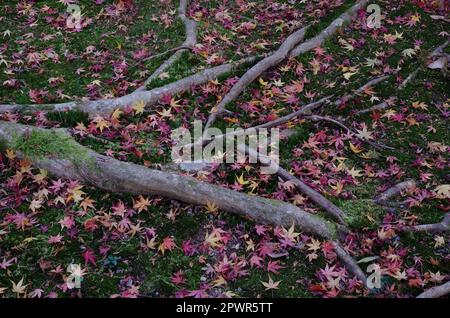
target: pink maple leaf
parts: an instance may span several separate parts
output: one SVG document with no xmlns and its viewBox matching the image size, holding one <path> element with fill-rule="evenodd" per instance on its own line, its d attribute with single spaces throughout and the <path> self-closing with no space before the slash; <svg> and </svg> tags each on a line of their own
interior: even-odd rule
<svg viewBox="0 0 450 318">
<path fill-rule="evenodd" d="M 82 253 L 83 259 L 84 257 L 85 265 L 86 266 L 90 263 L 95 266 L 96 266 L 95 257 L 95 255 L 92 249 L 87 249 L 86 251 Z"/>
</svg>

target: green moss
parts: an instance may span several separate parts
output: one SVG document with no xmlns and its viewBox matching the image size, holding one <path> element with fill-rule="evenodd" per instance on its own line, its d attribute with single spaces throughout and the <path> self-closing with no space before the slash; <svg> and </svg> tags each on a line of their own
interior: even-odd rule
<svg viewBox="0 0 450 318">
<path fill-rule="evenodd" d="M 382 208 L 374 204 L 371 199 L 361 199 L 357 200 L 347 200 L 338 202 L 338 206 L 344 211 L 345 215 L 345 220 L 351 228 L 376 228 L 380 221 L 382 214 Z"/>
<path fill-rule="evenodd" d="M 332 14 L 326 16 L 322 18 L 314 24 L 307 29 L 305 38 L 310 38 L 315 36 L 321 32 L 323 30 L 330 25 L 330 23 L 336 19 L 342 14 L 356 3 L 355 1 L 346 1 L 345 3 L 333 11 Z"/>
<path fill-rule="evenodd" d="M 12 143 L 14 149 L 23 153 L 27 157 L 31 159 L 56 158 L 69 160 L 76 164 L 82 162 L 90 164 L 94 164 L 94 159 L 90 158 L 87 150 L 76 142 L 68 135 L 61 132 L 42 130 L 34 130 L 29 133 L 14 137 Z"/>
<path fill-rule="evenodd" d="M 179 59 L 164 72 L 168 74 L 168 78 L 157 78 L 152 81 L 147 85 L 147 89 L 150 89 L 163 86 L 170 83 L 180 80 L 186 77 L 191 75 L 196 72 L 195 66 L 200 65 L 201 61 L 198 57 L 190 52 L 185 51 L 181 55 Z"/>
<path fill-rule="evenodd" d="M 0 151 L 1 153 L 5 152 L 8 147 L 7 148 L 7 144 L 4 140 L 0 139 Z"/>
<path fill-rule="evenodd" d="M 50 112 L 46 114 L 47 119 L 58 122 L 59 123 L 61 127 L 66 127 L 66 128 L 75 126 L 79 123 L 83 123 L 87 125 L 89 122 L 88 114 L 78 110 L 72 110 L 74 111 L 62 112 Z"/>
<path fill-rule="evenodd" d="M 240 297 L 279 297 L 298 298 L 296 297 L 309 298 L 314 297 L 308 289 L 305 277 L 312 277 L 316 269 L 305 261 L 304 253 L 297 251 L 292 251 L 289 257 L 282 260 L 281 265 L 285 267 L 280 270 L 279 275 L 270 274 L 258 268 L 251 268 L 248 272 L 248 276 L 243 277 L 238 280 L 229 283 L 228 290 L 232 291 Z M 282 281 L 279 286 L 279 289 L 273 290 L 266 290 L 262 283 L 269 281 L 269 276 L 275 281 Z M 316 261 L 320 266 L 324 259 L 320 259 Z"/>
</svg>

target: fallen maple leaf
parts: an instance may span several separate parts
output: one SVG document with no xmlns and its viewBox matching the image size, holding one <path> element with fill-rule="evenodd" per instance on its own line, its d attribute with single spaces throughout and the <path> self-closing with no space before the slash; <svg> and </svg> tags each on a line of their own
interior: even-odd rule
<svg viewBox="0 0 450 318">
<path fill-rule="evenodd" d="M 269 280 L 270 281 L 266 282 L 261 281 L 262 285 L 267 288 L 265 290 L 279 289 L 279 283 L 280 285 L 281 281 L 274 282 L 270 276 L 269 274 Z"/>
<path fill-rule="evenodd" d="M 24 281 L 23 283 L 24 278 L 22 277 L 20 281 L 16 284 L 15 282 L 11 281 L 12 285 L 12 292 L 16 293 L 18 297 L 20 294 L 24 294 L 26 291 L 26 289 L 27 285 L 23 285 Z"/>
<path fill-rule="evenodd" d="M 135 112 L 135 114 L 140 114 L 144 113 L 145 108 L 145 104 L 144 101 L 139 101 L 135 103 L 134 103 L 132 107 L 132 108 Z"/>
</svg>

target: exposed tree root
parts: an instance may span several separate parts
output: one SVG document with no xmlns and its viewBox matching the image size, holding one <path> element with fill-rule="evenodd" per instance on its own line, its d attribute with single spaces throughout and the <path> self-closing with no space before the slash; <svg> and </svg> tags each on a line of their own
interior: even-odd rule
<svg viewBox="0 0 450 318">
<path fill-rule="evenodd" d="M 314 202 L 321 207 L 340 222 L 341 224 L 345 224 L 344 217 L 344 213 L 336 206 L 319 193 L 308 186 L 281 167 L 268 157 L 262 155 L 251 149 L 241 148 L 240 151 L 254 157 L 264 165 L 271 166 L 276 173 L 284 180 L 293 182 L 298 189 Z M 276 120 L 266 123 L 244 130 L 238 130 L 227 134 L 215 136 L 213 138 L 203 139 L 193 144 L 186 145 L 185 148 L 191 148 L 200 145 L 205 145 L 209 143 L 213 140 L 219 140 L 233 136 L 240 136 L 255 133 L 258 129 L 275 127 L 291 120 L 303 114 L 310 114 L 312 110 L 318 107 L 328 100 L 332 96 L 328 96 L 317 101 L 304 106 L 299 110 L 286 116 L 280 118 Z"/>
<path fill-rule="evenodd" d="M 425 291 L 417 296 L 416 298 L 437 298 L 450 294 L 450 281 L 447 282 L 439 286 L 433 287 Z"/>
<path fill-rule="evenodd" d="M 388 189 L 379 195 L 374 198 L 374 202 L 378 204 L 383 204 L 381 203 L 387 202 L 394 197 L 400 195 L 401 193 L 402 192 L 412 188 L 416 187 L 416 183 L 417 184 L 415 180 L 410 179 L 399 183 Z"/>
<path fill-rule="evenodd" d="M 342 227 L 315 215 L 310 214 L 291 204 L 280 201 L 249 195 L 200 181 L 191 177 L 146 168 L 142 166 L 101 155 L 79 144 L 61 130 L 50 130 L 8 122 L 0 121 L 0 140 L 7 146 L 13 148 L 17 146 L 18 140 L 26 143 L 27 138 L 33 133 L 42 134 L 50 139 L 66 137 L 72 153 L 54 154 L 50 153 L 34 157 L 28 155 L 24 149 L 16 149 L 18 156 L 30 160 L 34 166 L 45 170 L 58 177 L 66 179 L 74 179 L 110 192 L 150 195 L 157 195 L 197 205 L 214 204 L 220 209 L 224 211 L 248 217 L 258 222 L 282 226 L 290 226 L 294 224 L 301 230 L 333 241 L 336 247 L 336 252 L 345 266 L 365 284 L 366 280 L 364 274 L 355 261 L 337 242 L 338 232 Z"/>
<path fill-rule="evenodd" d="M 277 65 L 284 60 L 295 46 L 304 39 L 305 33 L 308 27 L 305 27 L 291 34 L 274 53 L 263 59 L 247 71 L 231 89 L 223 98 L 219 103 L 212 111 L 205 126 L 205 129 L 209 128 L 215 121 L 217 117 L 222 115 L 227 105 L 238 97 L 244 89 L 263 73 L 263 72 L 272 67 Z"/>
<path fill-rule="evenodd" d="M 296 187 L 299 191 L 303 193 L 312 201 L 322 208 L 329 214 L 336 219 L 342 224 L 346 223 L 344 219 L 345 215 L 340 209 L 322 195 L 305 184 L 297 178 L 281 167 L 273 160 L 268 156 L 263 155 L 255 150 L 251 148 L 243 146 L 238 147 L 238 149 L 241 153 L 248 154 L 248 156 L 253 158 L 258 161 L 263 165 L 271 168 L 272 171 L 276 171 L 276 174 L 282 179 L 286 181 L 291 181 Z"/>
<path fill-rule="evenodd" d="M 386 100 L 378 104 L 373 106 L 356 112 L 356 115 L 359 115 L 376 111 L 380 111 L 390 107 L 393 103 L 397 101 L 398 97 L 393 95 Z M 421 68 L 422 67 L 418 67 L 418 68 L 408 75 L 404 81 L 398 86 L 397 90 L 403 90 L 409 83 L 415 79 Z M 429 54 L 428 59 L 431 59 L 437 56 L 443 52 L 444 48 L 448 46 L 449 42 L 450 41 L 446 41 L 445 43 L 435 49 Z"/>
<path fill-rule="evenodd" d="M 179 19 L 183 22 L 185 27 L 186 39 L 180 47 L 174 49 L 175 53 L 153 72 L 153 74 L 135 91 L 141 91 L 145 90 L 147 85 L 155 79 L 159 77 L 163 72 L 180 59 L 183 53 L 189 51 L 187 50 L 193 49 L 197 42 L 197 23 L 187 17 L 186 12 L 188 5 L 189 0 L 180 0 L 178 11 L 178 15 Z M 164 54 L 168 52 L 164 52 Z"/>
<path fill-rule="evenodd" d="M 392 150 L 396 149 L 382 144 L 376 143 L 361 137 L 355 132 L 351 129 L 339 121 L 335 119 L 328 117 L 320 116 L 316 115 L 313 115 L 305 117 L 314 121 L 324 121 L 332 123 L 346 130 L 352 134 L 353 136 L 357 138 L 363 142 L 368 144 L 373 147 L 380 150 L 381 149 L 387 149 Z"/>
<path fill-rule="evenodd" d="M 376 111 L 380 111 L 385 109 L 391 106 L 397 99 L 397 97 L 395 96 L 390 96 L 388 99 L 378 104 L 373 106 L 356 112 L 356 115 L 362 115 L 360 114 L 370 113 Z"/>
<path fill-rule="evenodd" d="M 360 9 L 364 8 L 369 1 L 367 0 L 360 0 L 354 5 L 336 19 L 326 28 L 317 35 L 311 39 L 299 45 L 291 51 L 290 56 L 296 57 L 309 51 L 323 44 L 326 40 L 332 36 L 345 24 L 351 21 L 351 20 L 356 14 Z"/>
<path fill-rule="evenodd" d="M 93 117 L 96 115 L 108 116 L 116 109 L 122 109 L 139 101 L 144 102 L 146 106 L 154 105 L 159 99 L 165 95 L 174 95 L 188 90 L 194 85 L 199 85 L 214 79 L 221 75 L 228 73 L 237 65 L 253 62 L 257 57 L 250 57 L 241 60 L 235 63 L 229 63 L 208 69 L 182 79 L 176 82 L 157 88 L 148 91 L 144 90 L 139 90 L 127 95 L 117 98 L 88 101 L 74 101 L 62 103 L 48 104 L 18 104 L 0 105 L 0 113 L 12 112 L 41 111 L 53 112 L 63 111 L 78 110 L 86 113 Z M 351 18 L 358 10 L 366 5 L 367 0 L 361 0 L 349 9 L 318 35 L 310 40 L 298 46 L 290 52 L 290 56 L 297 56 L 310 50 L 322 44 L 324 40 L 331 36 L 345 23 L 351 20 Z M 187 1 L 180 1 L 180 16 L 187 26 L 186 31 L 187 35 L 186 42 L 191 45 L 196 36 L 196 30 L 195 23 L 186 17 L 186 11 Z M 271 55 L 265 59 L 267 64 L 264 63 L 259 66 L 264 71 L 269 64 L 266 59 L 273 62 L 282 56 L 284 56 L 280 61 L 286 57 L 280 46 L 280 55 Z M 289 42 L 285 41 L 285 47 L 290 48 L 291 43 L 295 43 L 295 39 L 301 39 L 304 35 L 304 30 L 300 30 L 293 34 Z M 250 78 L 258 73 L 257 69 L 249 74 Z M 243 88 L 238 90 L 236 87 L 237 95 L 241 92 Z M 232 95 L 230 95 L 230 100 L 233 100 Z M 210 123 L 215 120 L 209 120 Z M 217 111 L 211 114 L 218 113 Z"/>
<path fill-rule="evenodd" d="M 147 107 L 156 104 L 164 95 L 175 95 L 189 90 L 192 86 L 202 84 L 215 79 L 220 76 L 228 73 L 240 65 L 253 62 L 258 57 L 248 57 L 233 63 L 229 63 L 206 69 L 200 72 L 177 81 L 151 90 L 137 91 L 121 97 L 110 99 L 104 99 L 89 101 L 76 101 L 53 104 L 20 104 L 0 105 L 0 113 L 27 112 L 39 111 L 58 112 L 77 110 L 87 113 L 91 118 L 97 115 L 108 116 L 116 109 L 123 109 L 138 102 L 143 102 Z"/>
<path fill-rule="evenodd" d="M 305 35 L 306 27 L 290 35 L 283 43 L 276 52 L 261 61 L 248 71 L 233 87 L 213 110 L 206 123 L 206 129 L 214 123 L 218 116 L 223 114 L 227 104 L 235 100 L 243 90 L 261 74 L 266 70 L 278 64 L 288 56 L 295 57 L 305 53 L 321 45 L 325 40 L 334 35 L 340 27 L 349 22 L 359 9 L 363 8 L 367 4 L 368 0 L 361 0 L 336 19 L 326 28 L 313 38 L 299 45 L 297 44 L 302 41 Z"/>
<path fill-rule="evenodd" d="M 325 210 L 329 214 L 336 219 L 342 224 L 345 224 L 345 215 L 341 210 L 319 193 L 315 191 L 285 170 L 276 163 L 269 157 L 259 153 L 253 149 L 243 146 L 238 147 L 238 151 L 256 159 L 264 166 L 269 166 L 276 171 L 277 175 L 281 178 L 293 182 L 298 189 L 314 202 Z M 366 276 L 355 260 L 348 253 L 337 240 L 332 240 L 337 255 L 340 260 L 348 270 L 356 276 L 366 287 L 367 281 Z M 340 228 L 344 232 L 348 232 L 348 230 L 345 226 Z"/>
<path fill-rule="evenodd" d="M 324 238 L 331 239 L 335 237 L 336 226 L 320 217 L 310 214 L 289 203 L 249 195 L 200 181 L 190 177 L 151 169 L 128 162 L 123 162 L 110 157 L 103 156 L 77 143 L 61 130 L 51 130 L 13 123 L 0 121 L 0 140 L 13 149 L 17 146 L 17 140 L 20 139 L 26 142 L 28 136 L 34 132 L 43 134 L 48 137 L 61 138 L 61 134 L 67 137 L 71 147 L 75 150 L 73 154 L 66 154 L 58 157 L 50 153 L 39 157 L 28 156 L 24 150 L 21 156 L 26 157 L 37 167 L 45 169 L 55 176 L 67 179 L 76 179 L 82 182 L 90 184 L 104 190 L 122 193 L 157 195 L 199 205 L 204 205 L 208 202 L 212 203 L 222 210 L 247 216 L 259 222 L 285 226 L 290 226 L 293 222 L 303 230 L 319 235 Z M 19 148 L 18 153 L 22 153 Z"/>
<path fill-rule="evenodd" d="M 211 137 L 204 136 L 201 140 L 199 140 L 194 143 L 186 145 L 185 148 L 191 148 L 198 145 L 202 145 L 205 146 L 213 140 L 218 140 L 233 136 L 239 136 L 251 134 L 256 132 L 260 129 L 267 128 L 265 129 L 276 127 L 286 123 L 300 116 L 313 113 L 311 112 L 316 109 L 329 100 L 333 96 L 331 95 L 301 107 L 298 111 L 292 113 L 269 122 L 265 123 L 242 130 L 236 130 L 232 132 L 221 135 L 218 135 Z"/>
<path fill-rule="evenodd" d="M 445 232 L 450 231 L 450 213 L 447 213 L 444 217 L 442 222 L 433 224 L 424 224 L 412 226 L 404 226 L 398 229 L 399 231 L 404 232 L 425 232 L 434 233 Z"/>
<path fill-rule="evenodd" d="M 355 96 L 360 94 L 364 92 L 367 88 L 371 87 L 385 80 L 390 77 L 387 75 L 383 76 L 381 76 L 370 80 L 362 86 L 357 89 L 352 93 L 344 96 L 335 101 L 335 105 L 339 106 L 340 104 L 348 101 L 355 97 Z"/>
<path fill-rule="evenodd" d="M 363 282 L 364 286 L 368 287 L 367 286 L 367 277 L 358 264 L 354 259 L 342 246 L 339 242 L 335 241 L 333 242 L 335 249 L 335 251 L 337 255 L 340 260 L 350 272 L 354 274 L 357 278 Z"/>
</svg>

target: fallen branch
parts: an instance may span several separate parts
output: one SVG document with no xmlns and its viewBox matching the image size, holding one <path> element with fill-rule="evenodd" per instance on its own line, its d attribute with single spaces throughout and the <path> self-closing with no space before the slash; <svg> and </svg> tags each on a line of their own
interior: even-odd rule
<svg viewBox="0 0 450 318">
<path fill-rule="evenodd" d="M 209 128 L 215 121 L 217 117 L 222 115 L 227 105 L 238 97 L 244 89 L 263 73 L 263 72 L 272 67 L 279 64 L 281 62 L 286 58 L 291 50 L 300 42 L 304 39 L 305 33 L 308 27 L 305 27 L 291 34 L 274 53 L 263 59 L 247 71 L 231 89 L 223 98 L 220 102 L 212 111 L 205 126 L 205 129 Z"/>
<path fill-rule="evenodd" d="M 152 73 L 153 74 L 135 91 L 141 91 L 145 90 L 147 85 L 159 76 L 172 65 L 181 58 L 182 54 L 187 51 L 193 49 L 197 42 L 197 23 L 187 17 L 186 12 L 188 4 L 188 0 L 180 0 L 178 11 L 179 12 L 178 17 L 183 23 L 185 27 L 186 38 L 182 45 L 177 48 L 171 50 L 176 52 Z M 150 58 L 154 58 L 159 55 L 155 55 L 145 59 L 145 60 L 149 60 Z M 170 50 L 160 54 L 158 54 L 160 55 L 167 54 Z"/>
<path fill-rule="evenodd" d="M 378 104 L 373 106 L 366 109 L 360 110 L 355 113 L 357 115 L 383 110 L 387 108 L 393 104 L 398 98 L 397 96 L 393 95 L 386 100 Z M 421 68 L 422 67 L 418 67 L 417 69 L 410 73 L 402 83 L 398 86 L 397 90 L 403 90 L 409 83 L 415 79 Z M 446 41 L 446 42 L 435 49 L 429 54 L 428 58 L 432 58 L 442 53 L 444 49 L 448 46 L 449 42 L 450 41 Z"/>
<path fill-rule="evenodd" d="M 399 195 L 404 191 L 414 188 L 417 184 L 415 180 L 410 179 L 399 183 L 388 189 L 379 195 L 374 198 L 374 202 L 377 204 L 381 204 L 388 201 L 392 198 Z"/>
<path fill-rule="evenodd" d="M 345 224 L 345 215 L 340 209 L 318 192 L 314 190 L 294 176 L 280 166 L 273 160 L 268 156 L 266 156 L 249 147 L 241 145 L 238 147 L 238 151 L 244 154 L 246 154 L 250 157 L 255 159 L 260 162 L 263 166 L 270 167 L 271 171 L 273 171 L 282 179 L 286 181 L 291 181 L 296 187 L 299 191 L 303 193 L 312 201 L 322 208 L 329 214 L 336 219 L 342 224 Z"/>
<path fill-rule="evenodd" d="M 60 112 L 76 110 L 86 113 L 91 117 L 98 115 L 106 117 L 110 115 L 115 109 L 123 109 L 138 102 L 143 102 L 147 107 L 156 104 L 163 96 L 170 95 L 175 95 L 187 91 L 193 86 L 202 84 L 215 79 L 220 76 L 228 73 L 237 67 L 246 63 L 250 63 L 257 59 L 257 57 L 248 57 L 232 63 L 228 63 L 207 69 L 172 83 L 147 91 L 136 91 L 130 94 L 121 97 L 109 99 L 104 99 L 89 101 L 74 101 L 62 103 L 50 104 L 18 104 L 0 105 L 0 113 L 29 112 L 39 111 L 56 112 Z"/>
<path fill-rule="evenodd" d="M 293 182 L 298 189 L 305 194 L 314 202 L 323 208 L 328 213 L 338 220 L 343 224 L 345 224 L 344 217 L 345 217 L 342 211 L 319 193 L 312 189 L 282 168 L 269 157 L 261 154 L 251 148 L 243 146 L 239 146 L 238 151 L 256 159 L 264 166 L 268 166 L 275 170 L 278 176 L 283 179 Z M 367 280 L 366 276 L 357 263 L 345 250 L 337 240 L 332 240 L 336 254 L 345 267 L 367 286 Z M 342 227 L 342 231 L 348 231 L 346 227 Z"/>
<path fill-rule="evenodd" d="M 447 282 L 439 286 L 433 287 L 425 291 L 417 296 L 416 298 L 438 298 L 446 295 L 450 293 L 450 281 Z"/>
<path fill-rule="evenodd" d="M 376 143 L 361 137 L 355 132 L 351 129 L 339 121 L 335 119 L 329 118 L 331 117 L 326 117 L 315 115 L 311 115 L 311 116 L 304 117 L 310 119 L 313 121 L 326 121 L 334 124 L 346 130 L 350 133 L 356 138 L 363 142 L 368 144 L 373 147 L 380 150 L 381 149 L 385 149 L 394 150 L 396 149 L 382 144 Z"/>
<path fill-rule="evenodd" d="M 345 96 L 335 101 L 335 105 L 338 106 L 342 103 L 350 100 L 363 92 L 368 88 L 373 86 L 385 80 L 390 77 L 387 75 L 383 76 L 381 76 L 373 79 L 369 81 L 362 86 L 357 89 L 352 93 Z"/>
<path fill-rule="evenodd" d="M 398 229 L 399 231 L 404 232 L 422 232 L 437 233 L 450 231 L 450 213 L 447 213 L 444 217 L 442 222 L 438 223 L 430 224 L 424 224 L 412 226 L 404 226 Z"/>
<path fill-rule="evenodd" d="M 326 40 L 332 36 L 345 24 L 351 21 L 351 20 L 356 14 L 359 10 L 366 6 L 369 0 L 360 0 L 354 5 L 336 19 L 326 28 L 317 35 L 311 39 L 299 45 L 291 51 L 290 56 L 292 57 L 296 57 L 309 51 L 323 44 Z"/>
<path fill-rule="evenodd" d="M 117 160 L 113 158 L 101 155 L 79 144 L 67 134 L 60 130 L 51 130 L 13 123 L 0 121 L 0 141 L 8 147 L 15 150 L 20 158 L 27 158 L 36 167 L 47 170 L 51 174 L 64 179 L 75 179 L 81 182 L 92 185 L 104 190 L 116 193 L 129 193 L 135 195 L 157 195 L 197 205 L 214 204 L 221 210 L 249 217 L 258 222 L 290 227 L 294 222 L 301 230 L 315 234 L 327 239 L 334 239 L 338 233 L 336 225 L 317 216 L 310 214 L 291 204 L 280 201 L 249 195 L 211 184 L 199 181 L 195 178 L 162 171 L 149 169 L 143 166 Z M 32 155 L 22 148 L 29 137 L 36 133 L 43 138 L 47 139 L 50 144 L 56 141 L 65 143 L 70 152 L 48 153 L 36 155 Z"/>
</svg>

